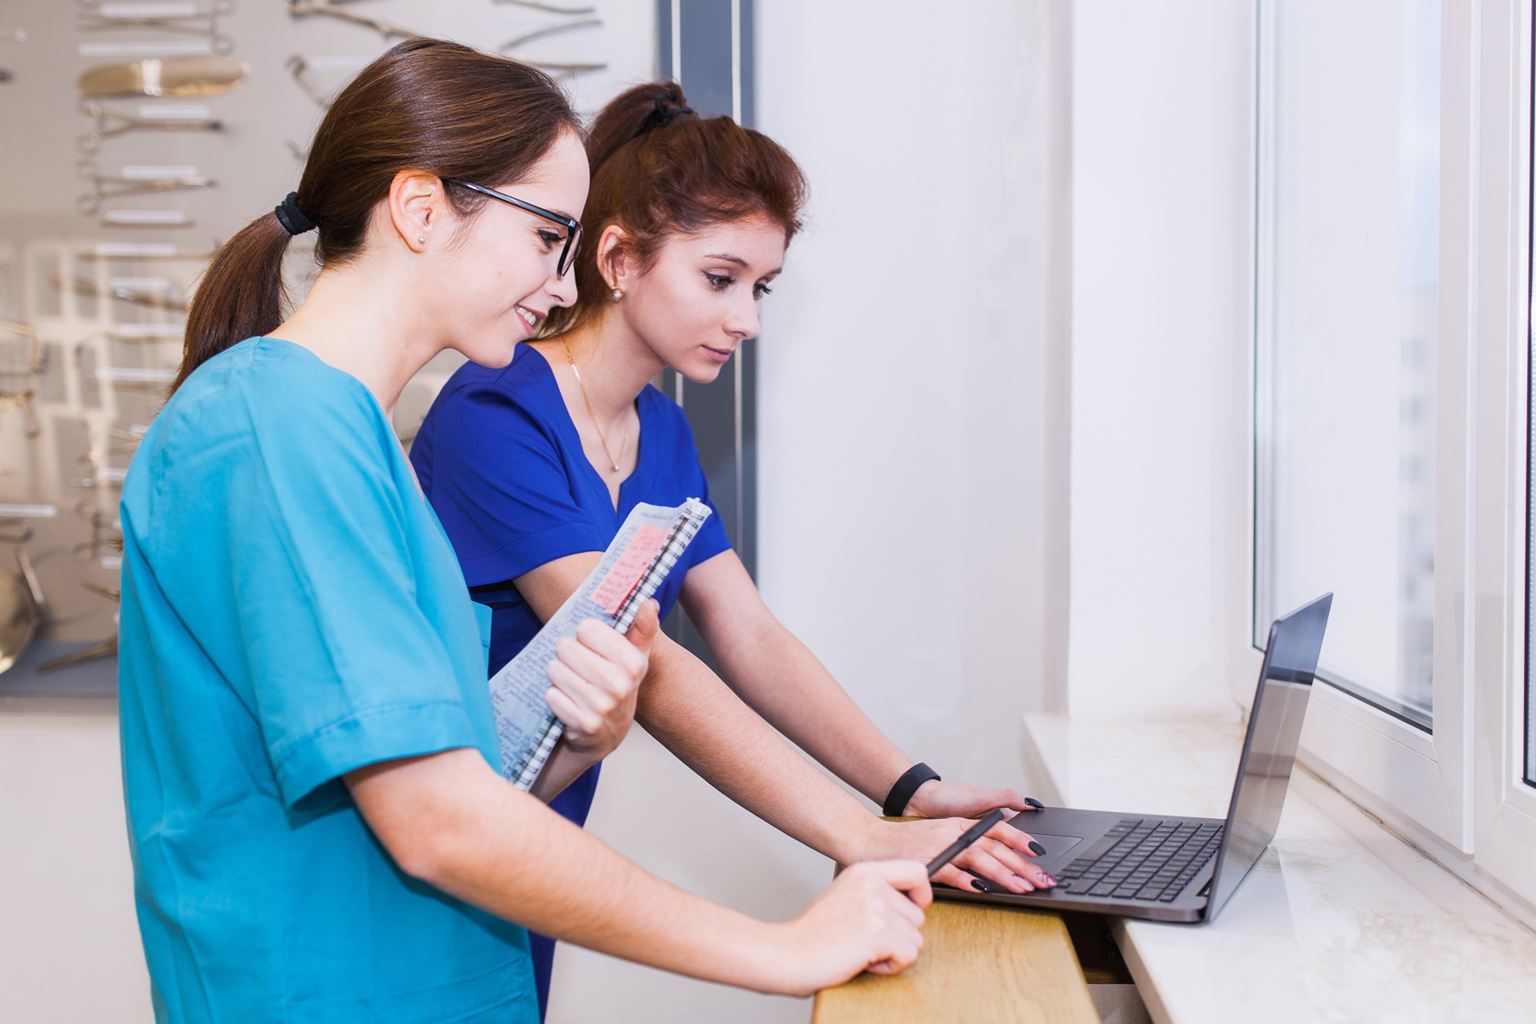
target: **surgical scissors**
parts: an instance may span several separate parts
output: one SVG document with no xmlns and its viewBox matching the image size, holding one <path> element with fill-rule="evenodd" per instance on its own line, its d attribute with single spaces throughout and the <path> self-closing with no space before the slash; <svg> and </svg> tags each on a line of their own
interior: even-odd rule
<svg viewBox="0 0 1536 1024">
<path fill-rule="evenodd" d="M 550 35 L 580 28 L 601 26 L 602 22 L 598 17 L 580 19 L 539 29 L 514 38 L 501 46 L 498 51 L 505 54 L 519 46 Z M 607 63 L 581 63 L 559 62 L 524 61 L 532 66 L 558 74 L 574 75 L 587 72 L 605 69 Z"/>
<path fill-rule="evenodd" d="M 140 130 L 178 131 L 222 131 L 223 121 L 206 118 L 148 118 L 132 116 L 107 109 L 96 103 L 87 103 L 82 106 L 82 112 L 95 119 L 96 127 L 78 139 L 78 146 L 83 153 L 92 154 L 99 152 L 100 142 L 105 139 Z"/>
<path fill-rule="evenodd" d="M 338 5 L 345 0 L 288 0 L 288 13 L 294 18 L 317 14 L 331 17 L 374 29 L 386 40 L 392 37 L 405 38 L 418 38 L 421 34 L 392 22 L 354 13 Z"/>
<path fill-rule="evenodd" d="M 94 216 L 101 211 L 104 200 L 126 196 L 186 189 L 198 189 L 212 187 L 216 182 L 205 176 L 177 176 L 158 178 L 134 178 L 123 176 L 99 175 L 91 161 L 80 161 L 77 165 L 77 176 L 92 183 L 92 191 L 77 197 L 76 210 L 83 216 Z"/>
<path fill-rule="evenodd" d="M 509 3 L 551 13 L 573 15 L 590 14 L 596 12 L 596 6 L 591 6 L 576 8 L 567 8 L 541 2 L 537 0 L 493 0 L 494 3 Z"/>
<path fill-rule="evenodd" d="M 102 3 L 78 0 L 76 29 L 81 32 L 129 29 L 150 29 L 162 32 L 206 36 L 209 40 L 212 53 L 223 55 L 232 52 L 234 39 L 218 31 L 217 20 L 234 12 L 234 3 L 229 0 L 215 0 L 209 10 L 199 11 L 194 3 Z"/>
</svg>

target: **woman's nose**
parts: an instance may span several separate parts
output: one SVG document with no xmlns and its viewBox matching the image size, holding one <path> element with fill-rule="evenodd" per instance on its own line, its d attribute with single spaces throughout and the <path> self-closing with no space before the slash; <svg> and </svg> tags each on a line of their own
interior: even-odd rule
<svg viewBox="0 0 1536 1024">
<path fill-rule="evenodd" d="M 749 299 L 746 303 L 735 305 L 724 326 L 728 333 L 742 340 L 754 338 L 760 333 L 757 300 Z"/>
<path fill-rule="evenodd" d="M 547 280 L 545 289 L 554 301 L 555 305 L 566 307 L 573 305 L 576 301 L 578 293 L 574 273 L 569 271 L 564 277 L 553 275 Z"/>
</svg>

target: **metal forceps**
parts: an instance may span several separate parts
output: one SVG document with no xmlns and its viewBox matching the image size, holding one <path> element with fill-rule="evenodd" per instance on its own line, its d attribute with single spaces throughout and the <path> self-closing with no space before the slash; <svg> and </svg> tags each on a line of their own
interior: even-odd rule
<svg viewBox="0 0 1536 1024">
<path fill-rule="evenodd" d="M 596 12 L 596 6 L 589 6 L 577 8 L 568 8 L 545 3 L 534 0 L 493 0 L 494 3 L 507 3 L 556 14 L 576 15 L 589 14 Z"/>
<path fill-rule="evenodd" d="M 74 558 L 83 561 L 94 561 L 101 557 L 104 551 L 121 552 L 123 547 L 123 537 L 119 521 L 115 522 L 90 501 L 83 500 L 76 504 L 76 515 L 90 526 L 91 539 L 74 545 L 71 552 Z"/>
<path fill-rule="evenodd" d="M 95 128 L 79 138 L 78 145 L 81 151 L 88 154 L 99 152 L 100 142 L 105 139 L 139 130 L 174 131 L 221 131 L 224 123 L 216 119 L 146 118 L 133 116 L 106 109 L 95 102 L 82 105 L 82 112 L 95 119 Z"/>
<path fill-rule="evenodd" d="M 119 640 L 119 632 L 115 629 L 112 636 L 70 653 L 37 666 L 35 671 L 40 674 L 50 672 L 91 661 L 117 655 Z M 81 581 L 81 586 L 100 596 L 116 602 L 121 599 L 121 588 L 101 585 L 92 581 Z M 121 538 L 119 534 L 118 550 L 121 550 Z"/>
<path fill-rule="evenodd" d="M 166 310 L 178 313 L 186 313 L 188 308 L 186 304 L 154 291 L 148 291 L 126 286 L 111 286 L 103 288 L 90 278 L 57 274 L 51 276 L 51 284 L 61 291 L 72 291 L 76 294 L 90 298 L 100 298 L 115 299 L 145 308 Z M 93 334 L 92 338 L 101 336 Z"/>
<path fill-rule="evenodd" d="M 355 13 L 340 6 L 345 0 L 288 0 L 288 13 L 294 18 L 317 14 L 324 15 L 374 29 L 386 40 L 393 37 L 402 39 L 420 37 L 420 33 L 388 21 Z"/>
<path fill-rule="evenodd" d="M 517 37 L 500 46 L 498 52 L 505 54 L 518 47 L 531 41 L 566 31 L 587 27 L 595 27 L 603 24 L 599 18 L 590 17 L 542 28 Z M 581 73 L 605 69 L 607 63 L 578 63 L 525 61 L 531 65 L 550 72 L 573 75 Z"/>
<path fill-rule="evenodd" d="M 94 465 L 98 459 L 120 455 L 133 454 L 142 441 L 144 433 L 142 429 L 135 431 L 108 425 L 104 430 L 107 438 L 117 440 L 122 443 L 112 444 L 99 451 L 93 449 L 77 457 L 77 463 Z"/>
<path fill-rule="evenodd" d="M 216 183 L 206 176 L 185 176 L 161 178 L 133 178 L 117 176 L 101 175 L 90 161 L 80 161 L 77 165 L 77 175 L 92 184 L 91 191 L 78 197 L 76 201 L 76 210 L 83 216 L 94 216 L 101 211 L 104 200 L 126 196 L 185 189 L 197 189 L 211 187 Z"/>
<path fill-rule="evenodd" d="M 33 403 L 35 391 L 31 388 L 16 392 L 0 390 L 0 411 L 19 409 L 22 417 L 23 438 L 29 441 L 41 436 L 41 426 Z"/>
<path fill-rule="evenodd" d="M 306 58 L 298 54 L 293 54 L 285 63 L 285 68 L 298 86 L 307 95 L 323 110 L 328 110 L 331 104 L 330 95 L 335 90 L 327 90 L 319 77 Z"/>
<path fill-rule="evenodd" d="M 32 376 L 42 374 L 45 370 L 45 351 L 38 334 L 35 330 L 25 325 L 0 320 L 0 332 L 12 334 L 28 339 L 31 347 L 31 356 L 25 365 L 0 365 L 0 376 Z"/>
<path fill-rule="evenodd" d="M 218 31 L 218 18 L 234 13 L 233 0 L 216 0 L 207 11 L 199 11 L 194 3 L 113 3 L 78 0 L 76 29 L 82 32 L 129 29 L 149 29 L 162 32 L 208 37 L 212 53 L 223 55 L 233 51 L 234 39 Z"/>
</svg>

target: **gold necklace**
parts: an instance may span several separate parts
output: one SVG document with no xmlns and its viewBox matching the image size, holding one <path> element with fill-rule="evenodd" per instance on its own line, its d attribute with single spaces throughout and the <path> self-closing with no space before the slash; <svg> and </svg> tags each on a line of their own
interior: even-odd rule
<svg viewBox="0 0 1536 1024">
<path fill-rule="evenodd" d="M 613 473 L 619 473 L 618 460 L 613 457 L 594 412 L 590 399 L 587 394 L 577 366 L 571 353 L 568 342 L 562 340 L 562 345 L 565 351 L 569 363 L 582 394 L 589 416 L 597 433 L 605 455 L 609 458 Z M 627 446 L 627 422 L 621 440 L 620 456 L 622 456 Z"/>
</svg>

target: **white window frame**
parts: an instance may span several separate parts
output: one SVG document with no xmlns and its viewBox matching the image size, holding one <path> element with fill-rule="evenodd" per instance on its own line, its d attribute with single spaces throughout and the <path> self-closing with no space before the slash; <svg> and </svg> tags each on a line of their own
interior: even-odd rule
<svg viewBox="0 0 1536 1024">
<path fill-rule="evenodd" d="M 1300 757 L 1305 764 L 1416 845 L 1519 916 L 1536 925 L 1536 787 L 1523 782 L 1526 600 L 1526 503 L 1530 224 L 1531 0 L 1442 3 L 1440 244 L 1437 364 L 1436 532 L 1433 731 L 1428 733 L 1331 685 L 1314 686 Z M 1270 352 L 1273 202 L 1274 5 L 1282 0 L 1260 2 L 1257 53 L 1255 267 L 1253 368 Z M 1258 669 L 1259 653 L 1246 636 L 1236 680 Z M 1264 429 L 1266 397 L 1254 390 L 1253 428 Z M 1248 598 L 1257 602 L 1250 534 Z M 1244 706 L 1252 695 L 1233 691 Z"/>
</svg>

